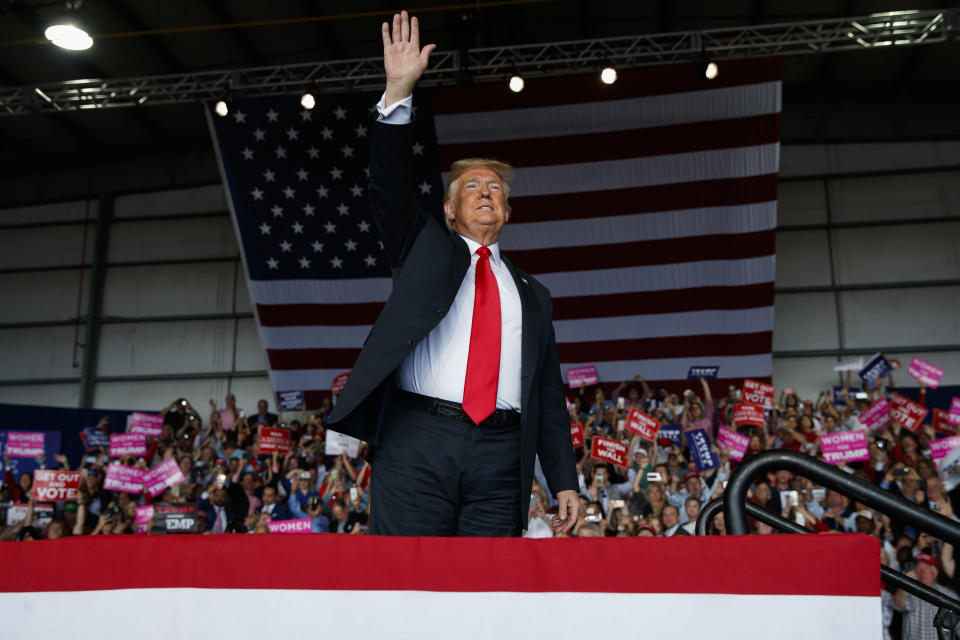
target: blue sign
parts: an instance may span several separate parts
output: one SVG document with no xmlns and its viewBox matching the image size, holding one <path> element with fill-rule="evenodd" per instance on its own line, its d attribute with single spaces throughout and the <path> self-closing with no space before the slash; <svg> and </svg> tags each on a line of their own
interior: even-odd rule
<svg viewBox="0 0 960 640">
<path fill-rule="evenodd" d="M 280 411 L 296 411 L 304 408 L 303 390 L 298 390 L 296 391 L 281 391 L 277 393 L 278 399 L 278 406 Z"/>
<path fill-rule="evenodd" d="M 843 386 L 833 386 L 833 404 L 836 406 L 846 406 L 846 398 L 843 393 Z M 848 394 L 852 395 L 857 393 L 861 390 L 856 387 L 848 387 Z"/>
<path fill-rule="evenodd" d="M 684 432 L 690 451 L 698 472 L 702 472 L 714 468 L 719 467 L 719 459 L 717 455 L 711 451 L 711 444 L 706 432 L 702 429 L 697 429 Z"/>
<path fill-rule="evenodd" d="M 109 447 L 109 434 L 104 430 L 94 427 L 88 427 L 83 430 L 83 438 L 86 448 L 89 450 L 95 449 L 99 447 Z"/>
<path fill-rule="evenodd" d="M 893 367 L 882 353 L 876 353 L 859 372 L 860 377 L 863 381 L 865 387 L 872 388 L 876 388 L 878 380 L 887 376 L 893 371 Z"/>
<path fill-rule="evenodd" d="M 57 468 L 58 464 L 54 457 L 61 449 L 61 431 L 40 431 L 44 436 L 44 460 L 43 468 Z M 35 470 L 42 467 L 36 458 L 23 458 L 15 457 L 10 459 L 10 469 L 16 481 L 21 473 L 28 473 L 32 475 Z M 7 431 L 0 431 L 0 451 L 6 452 Z M 0 471 L 8 471 L 0 458 Z M 37 433 L 37 431 L 24 429 L 25 432 Z M 20 430 L 11 429 L 16 432 Z"/>
<path fill-rule="evenodd" d="M 682 426 L 678 424 L 661 424 L 659 431 L 659 437 L 663 438 L 667 438 L 675 445 L 679 447 L 683 445 Z"/>
<path fill-rule="evenodd" d="M 709 381 L 716 380 L 718 374 L 719 366 L 693 366 L 688 370 L 687 379 L 690 380 L 697 380 L 701 379 Z"/>
</svg>

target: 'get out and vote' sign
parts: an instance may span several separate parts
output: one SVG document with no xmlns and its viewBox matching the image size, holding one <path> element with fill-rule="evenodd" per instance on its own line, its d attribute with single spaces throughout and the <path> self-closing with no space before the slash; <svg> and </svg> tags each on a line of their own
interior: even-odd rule
<svg viewBox="0 0 960 640">
<path fill-rule="evenodd" d="M 917 432 L 921 427 L 923 420 L 929 412 L 926 408 L 919 404 L 914 402 L 898 393 L 892 393 L 888 398 L 890 406 L 890 417 L 898 422 L 903 426 L 911 431 Z"/>
<path fill-rule="evenodd" d="M 839 432 L 819 435 L 823 461 L 830 463 L 834 463 L 869 460 L 869 451 L 865 431 L 860 431 Z"/>
<path fill-rule="evenodd" d="M 577 388 L 583 385 L 597 384 L 598 380 L 596 369 L 594 365 L 571 368 L 567 370 L 568 382 L 570 388 Z"/>
<path fill-rule="evenodd" d="M 647 441 L 654 442 L 661 424 L 655 419 L 633 406 L 630 410 L 626 418 L 625 427 Z"/>
<path fill-rule="evenodd" d="M 749 403 L 758 404 L 766 408 L 772 408 L 774 404 L 775 390 L 774 385 L 761 382 L 745 378 L 742 391 L 742 400 Z"/>
<path fill-rule="evenodd" d="M 592 439 L 591 452 L 591 457 L 595 459 L 612 463 L 617 466 L 622 467 L 628 467 L 628 453 L 629 449 L 628 445 L 615 439 L 595 435 Z"/>
<path fill-rule="evenodd" d="M 81 471 L 46 470 L 38 469 L 34 471 L 34 500 L 55 502 L 76 500 L 81 477 Z"/>
</svg>

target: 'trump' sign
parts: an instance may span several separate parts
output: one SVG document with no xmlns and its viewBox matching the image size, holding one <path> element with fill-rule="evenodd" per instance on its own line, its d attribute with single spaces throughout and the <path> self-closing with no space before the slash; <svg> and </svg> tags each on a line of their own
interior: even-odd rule
<svg viewBox="0 0 960 640">
<path fill-rule="evenodd" d="M 822 456 L 825 462 L 834 463 L 869 460 L 869 453 L 865 430 L 825 434 L 819 435 Z"/>
</svg>

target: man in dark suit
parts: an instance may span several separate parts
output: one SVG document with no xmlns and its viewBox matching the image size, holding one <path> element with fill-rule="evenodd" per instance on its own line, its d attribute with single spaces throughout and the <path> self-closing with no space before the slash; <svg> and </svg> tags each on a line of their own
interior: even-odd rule
<svg viewBox="0 0 960 640">
<path fill-rule="evenodd" d="M 201 499 L 198 504 L 198 507 L 203 510 L 206 516 L 207 525 L 206 530 L 216 533 L 226 533 L 231 522 L 235 520 L 234 513 L 229 503 L 227 490 L 221 487 L 214 489 L 213 493 L 209 500 Z"/>
<path fill-rule="evenodd" d="M 447 535 L 516 536 L 525 528 L 536 456 L 561 509 L 553 524 L 555 531 L 570 530 L 579 510 L 576 471 L 553 327 L 549 291 L 513 265 L 499 252 L 498 237 L 509 216 L 509 166 L 493 160 L 471 159 L 454 163 L 445 195 L 444 220 L 419 209 L 412 172 L 412 92 L 435 45 L 420 49 L 418 23 L 404 12 L 382 27 L 387 84 L 371 137 L 370 194 L 373 211 L 393 272 L 393 292 L 374 326 L 328 421 L 330 428 L 359 437 L 373 444 L 371 499 L 372 533 L 392 535 Z"/>
</svg>

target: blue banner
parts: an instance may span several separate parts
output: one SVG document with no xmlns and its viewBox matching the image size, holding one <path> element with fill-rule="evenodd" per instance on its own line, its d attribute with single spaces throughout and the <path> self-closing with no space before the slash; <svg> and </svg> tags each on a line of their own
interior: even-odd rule
<svg viewBox="0 0 960 640">
<path fill-rule="evenodd" d="M 88 427 L 83 430 L 84 442 L 87 450 L 93 450 L 99 447 L 109 447 L 109 433 L 96 427 Z"/>
<path fill-rule="evenodd" d="M 893 367 L 882 353 L 876 353 L 859 372 L 860 377 L 863 381 L 865 387 L 872 388 L 876 388 L 878 380 L 887 376 L 893 371 Z"/>
<path fill-rule="evenodd" d="M 701 379 L 709 381 L 716 380 L 718 374 L 719 366 L 693 366 L 688 370 L 687 379 L 690 380 L 697 380 Z"/>
<path fill-rule="evenodd" d="M 844 396 L 842 386 L 833 386 L 833 404 L 836 406 L 846 406 L 846 399 Z M 857 387 L 848 387 L 848 395 L 854 395 L 861 390 Z"/>
<path fill-rule="evenodd" d="M 659 437 L 663 438 L 667 438 L 675 445 L 679 447 L 683 445 L 682 426 L 678 424 L 661 424 L 659 431 Z"/>
<path fill-rule="evenodd" d="M 304 408 L 304 399 L 302 390 L 295 391 L 281 391 L 277 393 L 278 401 L 278 406 L 280 411 L 297 411 Z"/>
<path fill-rule="evenodd" d="M 719 466 L 719 459 L 717 455 L 711 451 L 711 444 L 706 432 L 702 429 L 697 429 L 684 432 L 687 440 L 692 458 L 699 473 Z"/>
<path fill-rule="evenodd" d="M 59 466 L 53 456 L 60 453 L 61 441 L 61 431 L 39 431 L 45 435 L 43 444 L 44 456 L 42 468 L 50 469 Z M 36 469 L 41 468 L 41 461 L 36 458 L 27 458 L 11 457 L 9 470 L 13 473 L 15 483 L 20 474 L 25 473 L 33 474 Z M 7 431 L 0 431 L 0 451 L 6 454 Z M 4 473 L 8 470 L 4 461 L 0 458 L 0 470 Z M 34 429 L 29 433 L 38 433 Z M 9 431 L 18 432 L 17 428 Z"/>
</svg>

